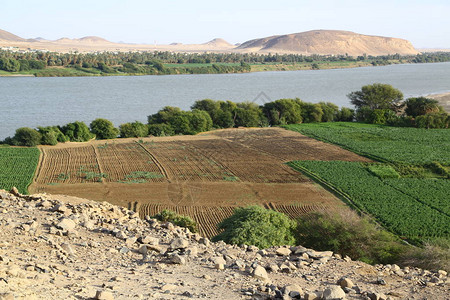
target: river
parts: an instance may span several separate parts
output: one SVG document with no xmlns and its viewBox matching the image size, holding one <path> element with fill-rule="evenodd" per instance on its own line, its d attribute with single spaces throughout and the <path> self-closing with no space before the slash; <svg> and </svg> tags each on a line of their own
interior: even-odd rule
<svg viewBox="0 0 450 300">
<path fill-rule="evenodd" d="M 16 128 L 25 126 L 30 127 L 54 125 L 62 125 L 77 120 L 89 123 L 96 118 L 107 118 L 117 126 L 123 123 L 138 120 L 146 123 L 147 116 L 168 105 L 188 109 L 196 100 L 208 98 L 217 100 L 254 101 L 261 105 L 264 101 L 297 97 L 309 102 L 329 101 L 341 106 L 351 106 L 346 94 L 359 89 L 364 85 L 378 82 L 390 84 L 402 91 L 406 97 L 450 92 L 450 62 L 429 64 L 411 64 L 345 69 L 246 73 L 242 74 L 223 74 L 148 76 L 80 77 L 37 78 L 31 77 L 0 77 L 0 102 L 1 106 L 0 129 L 0 139 L 13 135 Z"/>
</svg>

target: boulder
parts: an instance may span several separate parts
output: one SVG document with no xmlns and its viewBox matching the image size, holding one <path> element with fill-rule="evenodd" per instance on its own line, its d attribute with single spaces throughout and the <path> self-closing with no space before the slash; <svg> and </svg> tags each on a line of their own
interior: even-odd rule
<svg viewBox="0 0 450 300">
<path fill-rule="evenodd" d="M 346 298 L 346 295 L 342 288 L 338 286 L 331 286 L 327 288 L 324 291 L 322 296 L 323 300 L 341 300 Z"/>
<path fill-rule="evenodd" d="M 344 277 L 340 278 L 337 282 L 337 283 L 340 287 L 341 285 L 341 288 L 352 288 L 354 285 L 351 279 Z"/>
<path fill-rule="evenodd" d="M 68 218 L 64 218 L 58 223 L 57 223 L 56 227 L 64 231 L 71 231 L 75 229 L 76 225 L 76 223 L 72 220 Z"/>
<path fill-rule="evenodd" d="M 189 247 L 189 243 L 186 239 L 180 238 L 174 238 L 170 243 L 170 249 L 175 250 L 180 249 L 184 249 L 188 247 Z"/>
<path fill-rule="evenodd" d="M 114 300 L 114 297 L 112 293 L 108 291 L 106 291 L 98 290 L 95 295 L 94 299 L 101 300 Z"/>
<path fill-rule="evenodd" d="M 276 250 L 276 254 L 280 256 L 289 256 L 291 254 L 291 250 L 285 247 L 281 247 L 277 249 Z"/>
<path fill-rule="evenodd" d="M 254 277 L 261 280 L 266 281 L 269 279 L 267 272 L 262 266 L 258 266 L 254 269 L 253 273 L 253 277 Z"/>
</svg>

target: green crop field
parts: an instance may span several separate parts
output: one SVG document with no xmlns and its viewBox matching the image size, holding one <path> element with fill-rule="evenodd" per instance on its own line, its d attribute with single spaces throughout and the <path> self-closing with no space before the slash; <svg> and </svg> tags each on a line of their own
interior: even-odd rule
<svg viewBox="0 0 450 300">
<path fill-rule="evenodd" d="M 449 179 L 415 179 L 411 178 L 389 179 L 381 179 L 370 171 L 367 165 L 357 162 L 329 161 L 298 161 L 289 163 L 294 169 L 305 172 L 304 167 L 319 181 L 324 181 L 347 199 L 351 200 L 351 205 L 355 206 L 360 210 L 370 214 L 388 229 L 401 236 L 411 239 L 430 237 L 450 237 L 450 222 L 449 209 L 450 197 L 448 192 L 450 188 Z"/>
<path fill-rule="evenodd" d="M 393 127 L 355 123 L 335 122 L 337 123 L 313 123 L 283 126 L 286 128 L 326 142 L 338 145 L 357 153 L 377 160 L 411 164 L 422 164 L 436 161 L 446 165 L 450 164 L 450 131 L 446 129 L 435 129 L 431 130 L 414 128 L 407 128 Z"/>
<path fill-rule="evenodd" d="M 5 147 L 0 147 L 0 188 L 8 190 L 14 186 L 17 187 L 20 193 L 26 194 L 28 187 L 32 181 L 39 159 L 40 151 L 36 148 L 27 148 Z"/>
</svg>

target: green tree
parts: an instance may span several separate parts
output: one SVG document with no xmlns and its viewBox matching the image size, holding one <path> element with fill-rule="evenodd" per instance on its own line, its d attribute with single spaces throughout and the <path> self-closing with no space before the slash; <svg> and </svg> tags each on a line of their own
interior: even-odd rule
<svg viewBox="0 0 450 300">
<path fill-rule="evenodd" d="M 216 241 L 222 240 L 231 244 L 239 244 L 254 245 L 260 248 L 267 248 L 272 246 L 287 245 L 294 245 L 295 241 L 294 234 L 296 226 L 296 222 L 290 219 L 282 213 L 271 210 L 265 209 L 259 206 L 250 206 L 243 208 L 236 208 L 232 216 L 222 221 L 218 227 L 224 231 L 212 239 Z"/>
<path fill-rule="evenodd" d="M 344 107 L 342 107 L 338 113 L 336 117 L 337 122 L 338 121 L 345 122 L 352 122 L 354 118 L 354 110 Z"/>
<path fill-rule="evenodd" d="M 60 129 L 56 126 L 49 126 L 47 127 L 38 127 L 38 132 L 42 135 L 41 144 L 44 145 L 55 145 L 59 142 L 64 142 L 62 143 L 69 141 L 69 138 L 62 133 Z"/>
<path fill-rule="evenodd" d="M 117 138 L 119 131 L 117 128 L 115 128 L 112 122 L 106 119 L 100 118 L 97 119 L 91 122 L 90 126 L 90 130 L 96 137 L 96 139 L 110 139 Z"/>
<path fill-rule="evenodd" d="M 397 89 L 388 84 L 375 83 L 375 84 L 363 86 L 361 90 L 352 92 L 348 96 L 348 97 L 356 108 L 358 110 L 364 107 L 367 107 L 371 109 L 388 109 L 392 110 L 396 112 L 400 111 L 402 107 L 403 93 Z"/>
<path fill-rule="evenodd" d="M 321 118 L 321 122 L 332 122 L 336 120 L 339 112 L 339 107 L 336 105 L 330 102 L 319 102 L 319 104 L 323 112 L 323 114 Z"/>
<path fill-rule="evenodd" d="M 20 62 L 13 58 L 0 58 L 0 70 L 2 70 L 10 72 L 18 72 L 20 69 Z"/>
<path fill-rule="evenodd" d="M 22 128 L 17 129 L 14 136 L 11 141 L 13 145 L 20 146 L 24 146 L 33 147 L 40 144 L 41 140 L 41 135 L 37 130 L 30 128 L 26 127 L 22 127 Z"/>
<path fill-rule="evenodd" d="M 439 101 L 432 99 L 424 97 L 418 97 L 416 98 L 410 98 L 406 99 L 405 104 L 406 105 L 405 112 L 408 116 L 414 117 L 414 118 L 420 115 L 424 115 L 428 113 L 434 113 L 443 112 L 443 108 L 439 105 Z"/>
<path fill-rule="evenodd" d="M 138 121 L 136 121 L 132 123 L 125 123 L 120 125 L 119 127 L 120 137 L 124 138 L 137 137 L 143 137 L 148 136 L 148 126 Z"/>
<path fill-rule="evenodd" d="M 262 110 L 257 104 L 249 102 L 237 103 L 235 123 L 236 127 L 242 126 L 243 127 L 259 127 L 264 125 L 267 123 L 267 119 L 263 116 Z"/>
<path fill-rule="evenodd" d="M 170 136 L 175 135 L 175 132 L 172 126 L 168 124 L 163 123 L 161 124 L 149 124 L 148 127 L 149 135 L 154 136 Z"/>
<path fill-rule="evenodd" d="M 88 127 L 84 122 L 76 121 L 77 122 L 70 123 L 65 125 L 61 127 L 58 127 L 64 135 L 68 137 L 70 141 L 75 142 L 84 142 L 89 140 L 93 138 L 93 136 Z"/>
<path fill-rule="evenodd" d="M 296 100 L 299 104 L 301 108 L 302 118 L 304 123 L 319 122 L 321 122 L 323 114 L 323 112 L 322 108 L 320 104 L 309 103 L 301 101 L 300 99 L 296 99 Z"/>
<path fill-rule="evenodd" d="M 302 122 L 301 109 L 300 104 L 292 99 L 281 99 L 271 102 L 265 103 L 263 107 L 263 111 L 268 120 L 270 125 L 278 125 L 297 124 Z"/>
</svg>

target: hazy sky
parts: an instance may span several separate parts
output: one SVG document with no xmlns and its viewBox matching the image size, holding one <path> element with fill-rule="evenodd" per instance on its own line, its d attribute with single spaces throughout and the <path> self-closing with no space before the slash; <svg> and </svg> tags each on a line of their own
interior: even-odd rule
<svg viewBox="0 0 450 300">
<path fill-rule="evenodd" d="M 233 0 L 224 1 L 182 0 L 162 0 L 158 1 L 144 0 L 80 0 L 73 1 L 61 0 L 4 0 L 0 13 L 0 29 L 6 30 L 25 38 L 43 37 L 49 39 L 55 39 L 63 37 L 76 38 L 91 35 L 99 36 L 115 42 L 123 41 L 132 43 L 165 44 L 174 42 L 191 43 L 203 43 L 219 36 L 232 43 L 242 42 L 254 38 L 319 29 L 332 29 L 353 31 L 359 33 L 404 38 L 410 40 L 416 48 L 450 48 L 450 0 L 347 0 L 341 1 L 325 0 L 307 1 L 297 0 L 255 1 Z"/>
</svg>

